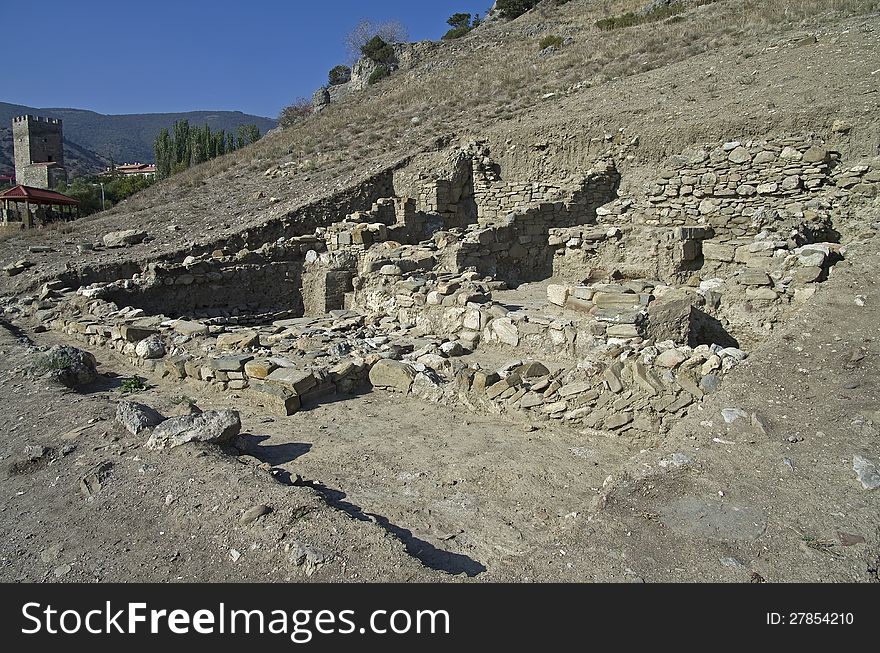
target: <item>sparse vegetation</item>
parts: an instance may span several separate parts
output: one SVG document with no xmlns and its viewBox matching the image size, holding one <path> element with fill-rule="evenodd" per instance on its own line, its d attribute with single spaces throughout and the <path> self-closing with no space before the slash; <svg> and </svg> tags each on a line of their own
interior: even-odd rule
<svg viewBox="0 0 880 653">
<path fill-rule="evenodd" d="M 679 1 L 664 5 L 656 6 L 649 11 L 642 13 L 638 13 L 630 11 L 619 15 L 606 17 L 596 21 L 595 26 L 602 30 L 611 30 L 625 28 L 652 22 L 656 22 L 670 19 L 670 23 L 680 19 L 680 15 L 687 8 L 684 3 Z M 697 2 L 693 2 L 688 6 L 700 6 L 712 3 L 717 0 L 701 0 Z"/>
<path fill-rule="evenodd" d="M 142 392 L 148 389 L 148 386 L 143 378 L 136 376 L 123 379 L 119 389 L 122 394 L 132 394 Z"/>
<path fill-rule="evenodd" d="M 391 72 L 391 68 L 385 64 L 380 64 L 370 75 L 368 79 L 368 84 L 372 85 L 390 76 Z"/>
<path fill-rule="evenodd" d="M 261 173 L 281 161 L 307 162 L 308 176 L 331 175 L 350 169 L 353 160 L 389 163 L 426 138 L 439 138 L 461 129 L 478 130 L 496 121 L 515 118 L 536 105 L 542 93 L 595 86 L 604 81 L 639 74 L 729 46 L 736 46 L 745 58 L 751 49 L 742 46 L 761 36 L 790 29 L 811 30 L 830 20 L 877 11 L 877 0 L 804 0 L 794 3 L 783 0 L 769 0 L 759 3 L 716 2 L 712 11 L 685 11 L 678 22 L 663 21 L 637 27 L 602 32 L 597 39 L 595 22 L 611 13 L 619 14 L 645 5 L 642 0 L 616 0 L 585 7 L 567 17 L 565 34 L 574 36 L 576 41 L 562 48 L 556 57 L 535 58 L 535 50 L 542 31 L 530 40 L 517 31 L 484 42 L 480 57 L 493 57 L 491 78 L 478 74 L 472 50 L 465 46 L 428 75 L 412 78 L 405 84 L 376 84 L 381 93 L 369 90 L 356 94 L 356 102 L 346 99 L 270 138 L 261 139 L 256 145 L 213 160 L 174 177 L 173 185 L 161 184 L 136 196 L 128 202 L 155 202 L 154 193 L 174 193 L 178 187 L 191 187 L 196 175 L 223 185 L 230 182 L 232 171 Z M 409 121 L 415 114 L 424 118 L 416 129 Z M 351 138 L 356 135 L 375 134 L 374 138 Z M 531 17 L 522 18 L 528 27 Z"/>
<path fill-rule="evenodd" d="M 564 41 L 562 37 L 557 35 L 549 35 L 544 37 L 543 37 L 539 43 L 539 50 L 544 50 L 551 47 L 556 48 L 562 47 Z"/>
<path fill-rule="evenodd" d="M 539 0 L 498 0 L 496 6 L 502 18 L 510 20 L 514 19 L 525 13 L 533 8 L 538 4 Z"/>
<path fill-rule="evenodd" d="M 292 104 L 283 109 L 278 118 L 278 123 L 281 128 L 287 128 L 292 126 L 312 115 L 313 109 L 311 101 L 306 98 L 299 98 Z"/>
</svg>

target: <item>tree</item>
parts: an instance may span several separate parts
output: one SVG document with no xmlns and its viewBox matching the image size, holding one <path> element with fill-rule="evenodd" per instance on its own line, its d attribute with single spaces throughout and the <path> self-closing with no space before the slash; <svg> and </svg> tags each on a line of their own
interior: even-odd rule
<svg viewBox="0 0 880 653">
<path fill-rule="evenodd" d="M 538 4 L 539 0 L 497 0 L 496 7 L 499 12 L 501 17 L 505 19 L 511 20 L 516 18 L 533 8 Z"/>
<path fill-rule="evenodd" d="M 186 162 L 187 167 L 192 157 L 191 147 L 190 128 L 188 120 L 174 122 L 173 129 L 173 139 L 175 146 L 175 157 L 174 159 L 175 165 Z"/>
<path fill-rule="evenodd" d="M 238 146 L 239 148 L 256 142 L 261 136 L 259 129 L 255 124 L 249 124 L 247 125 L 240 125 L 238 128 Z"/>
<path fill-rule="evenodd" d="M 470 26 L 471 20 L 471 14 L 467 13 L 459 13 L 461 12 L 453 14 L 447 21 L 447 25 L 448 24 L 453 28 L 466 28 Z"/>
<path fill-rule="evenodd" d="M 459 38 L 465 35 L 475 27 L 479 25 L 479 14 L 471 23 L 471 14 L 467 13 L 455 13 L 446 21 L 451 27 L 442 38 L 448 40 Z"/>
<path fill-rule="evenodd" d="M 361 48 L 361 52 L 364 57 L 380 64 L 391 64 L 395 56 L 394 49 L 383 39 L 379 35 L 375 36 Z"/>
<path fill-rule="evenodd" d="M 157 169 L 157 175 L 161 178 L 166 178 L 170 176 L 175 160 L 175 148 L 167 128 L 163 128 L 158 135 L 154 143 L 154 150 Z"/>
<path fill-rule="evenodd" d="M 313 113 L 313 109 L 311 101 L 307 98 L 301 97 L 292 104 L 284 108 L 278 118 L 278 123 L 281 128 L 287 128 L 307 118 Z"/>
<path fill-rule="evenodd" d="M 337 65 L 328 72 L 328 81 L 331 86 L 335 86 L 349 82 L 351 79 L 352 71 L 350 67 L 345 65 Z"/>
<path fill-rule="evenodd" d="M 380 37 L 385 43 L 390 44 L 402 43 L 408 41 L 408 34 L 405 26 L 394 20 L 376 23 L 368 19 L 362 19 L 345 37 L 344 42 L 349 60 L 352 65 L 362 56 L 362 48 L 376 36 Z"/>
</svg>

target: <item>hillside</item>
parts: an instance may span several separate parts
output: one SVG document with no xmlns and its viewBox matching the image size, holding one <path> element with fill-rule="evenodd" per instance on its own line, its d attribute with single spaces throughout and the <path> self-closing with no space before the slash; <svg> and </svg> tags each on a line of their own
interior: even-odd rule
<svg viewBox="0 0 880 653">
<path fill-rule="evenodd" d="M 158 132 L 163 128 L 170 128 L 174 122 L 185 119 L 194 125 L 208 124 L 213 131 L 222 130 L 231 131 L 243 124 L 256 124 L 263 135 L 275 126 L 275 120 L 239 112 L 219 111 L 201 111 L 174 113 L 108 115 L 85 110 L 64 108 L 37 108 L 0 102 L 0 126 L 11 129 L 12 118 L 25 114 L 62 118 L 65 140 L 69 142 L 69 151 L 76 163 L 73 171 L 97 172 L 104 167 L 109 158 L 116 162 L 153 162 L 153 143 Z M 7 169 L 12 166 L 11 152 L 4 144 L 0 150 L 0 169 Z M 0 133 L 4 143 L 10 136 Z"/>
<path fill-rule="evenodd" d="M 0 578 L 30 581 L 65 574 L 65 580 L 166 579 L 340 581 L 875 582 L 880 564 L 880 347 L 876 336 L 880 229 L 880 0 L 693 0 L 655 21 L 608 30 L 596 26 L 634 23 L 649 0 L 546 0 L 516 20 L 487 22 L 459 40 L 439 42 L 422 60 L 258 142 L 163 180 L 103 213 L 0 238 L 0 336 L 14 428 L 0 453 L 19 470 L 3 487 L 20 504 L 0 528 Z M 80 394 L 65 394 L 23 373 L 34 349 L 63 343 L 94 353 L 103 374 Z M 224 409 L 237 411 L 235 434 L 208 432 L 176 448 L 180 424 L 213 419 Z M 174 543 L 175 555 L 147 565 L 157 523 Z M 89 498 L 60 508 L 51 501 L 53 477 Z M 123 384 L 134 385 L 146 407 L 117 409 Z M 50 529 L 61 548 L 16 555 L 28 540 L 44 541 Z M 123 554 L 83 542 L 89 530 L 100 543 L 126 540 Z M 66 457 L 58 439 L 76 441 L 78 457 Z"/>
</svg>

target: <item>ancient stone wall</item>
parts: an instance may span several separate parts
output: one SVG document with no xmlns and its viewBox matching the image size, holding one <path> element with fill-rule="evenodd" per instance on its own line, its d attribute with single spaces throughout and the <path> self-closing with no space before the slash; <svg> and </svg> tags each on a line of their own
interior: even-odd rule
<svg viewBox="0 0 880 653">
<path fill-rule="evenodd" d="M 669 283 L 682 283 L 701 266 L 701 242 L 713 236 L 713 230 L 705 227 L 653 227 L 623 223 L 619 226 L 591 225 L 550 230 L 549 245 L 554 248 L 552 277 L 565 280 L 594 281 L 605 279 L 654 279 Z"/>
<path fill-rule="evenodd" d="M 619 180 L 619 175 L 612 161 L 601 161 L 583 177 L 567 188 L 538 184 L 522 184 L 500 183 L 481 173 L 479 182 L 474 181 L 479 210 L 484 213 L 479 222 L 487 227 L 469 232 L 459 245 L 457 263 L 460 268 L 473 267 L 482 274 L 494 276 L 511 284 L 548 278 L 553 272 L 554 247 L 550 245 L 550 231 L 554 229 L 596 223 L 596 208 L 614 199 Z"/>
<path fill-rule="evenodd" d="M 764 141 L 731 141 L 715 147 L 701 147 L 670 159 L 668 169 L 645 190 L 649 207 L 643 214 L 645 222 L 664 225 L 707 224 L 720 235 L 744 236 L 757 234 L 763 227 L 764 214 L 769 210 L 776 210 L 782 219 L 802 214 L 823 189 L 831 185 L 830 174 L 840 157 L 811 139 L 790 137 Z"/>
</svg>

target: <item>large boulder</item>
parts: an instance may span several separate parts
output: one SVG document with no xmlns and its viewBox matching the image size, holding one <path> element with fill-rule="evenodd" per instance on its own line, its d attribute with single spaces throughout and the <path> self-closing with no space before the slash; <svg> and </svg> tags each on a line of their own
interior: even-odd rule
<svg viewBox="0 0 880 653">
<path fill-rule="evenodd" d="M 157 335 L 152 335 L 140 341 L 136 346 L 135 352 L 140 357 L 148 360 L 161 358 L 165 355 L 166 351 L 165 345 L 161 337 Z"/>
<path fill-rule="evenodd" d="M 109 248 L 125 247 L 143 242 L 147 237 L 147 233 L 140 230 L 124 230 L 107 233 L 102 237 L 103 245 Z"/>
<path fill-rule="evenodd" d="M 160 424 L 165 418 L 157 411 L 151 407 L 137 402 L 127 401 L 121 401 L 117 404 L 116 417 L 116 421 L 120 424 L 133 435 L 138 435 Z"/>
<path fill-rule="evenodd" d="M 176 447 L 191 442 L 199 442 L 223 444 L 238 435 L 241 429 L 241 424 L 239 412 L 231 410 L 207 411 L 202 413 L 171 418 L 162 422 L 155 428 L 146 445 L 148 449 L 164 449 Z"/>
<path fill-rule="evenodd" d="M 670 297 L 650 303 L 648 310 L 647 335 L 658 342 L 662 341 L 671 340 L 678 344 L 690 344 L 692 340 L 692 330 L 694 318 L 694 299 L 690 297 Z"/>
<path fill-rule="evenodd" d="M 412 386 L 415 375 L 415 370 L 409 365 L 402 362 L 389 359 L 383 359 L 376 362 L 371 369 L 369 373 L 369 380 L 374 387 L 405 393 L 409 392 Z"/>
<path fill-rule="evenodd" d="M 31 369 L 37 375 L 44 377 L 69 388 L 74 388 L 92 383 L 97 380 L 98 376 L 95 357 L 90 353 L 71 346 L 57 345 L 47 351 L 37 355 Z"/>
</svg>

